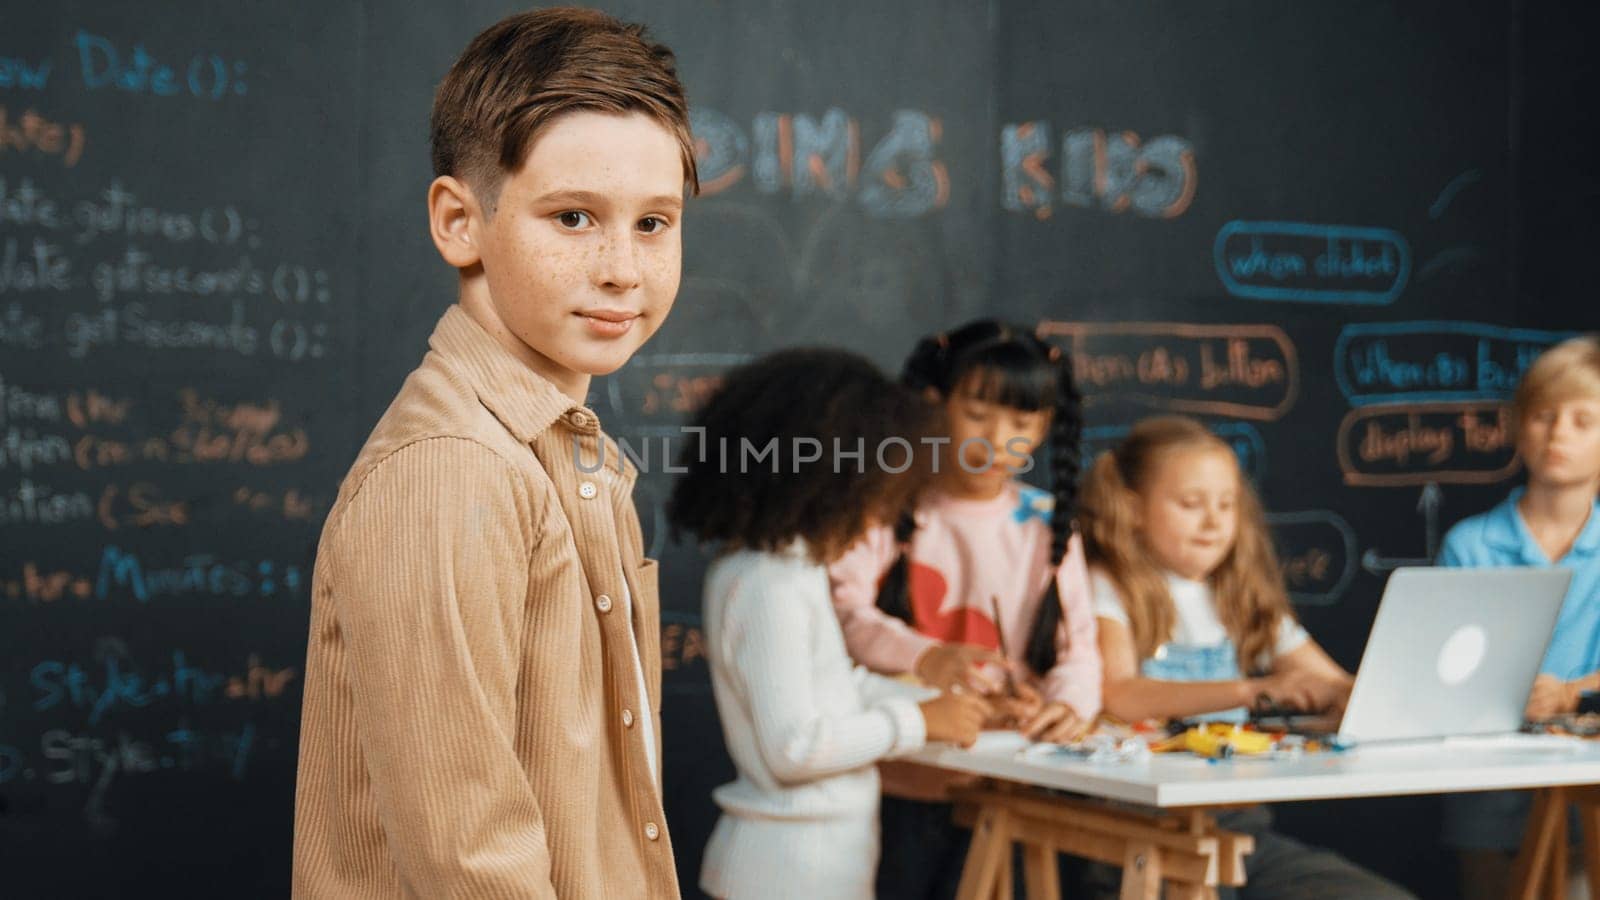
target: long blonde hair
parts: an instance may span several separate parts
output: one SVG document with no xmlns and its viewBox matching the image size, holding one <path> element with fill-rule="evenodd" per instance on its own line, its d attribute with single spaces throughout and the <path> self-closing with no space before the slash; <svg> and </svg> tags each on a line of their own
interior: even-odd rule
<svg viewBox="0 0 1600 900">
<path fill-rule="evenodd" d="M 1178 451 L 1221 450 L 1234 460 L 1232 449 L 1193 418 L 1165 415 L 1140 421 L 1116 448 L 1099 454 L 1081 494 L 1080 527 L 1089 564 L 1099 567 L 1117 588 L 1128 614 L 1135 645 L 1141 659 L 1148 659 L 1171 637 L 1177 614 L 1159 562 L 1152 556 L 1136 524 L 1139 493 L 1148 484 L 1162 458 Z M 1283 577 L 1259 499 L 1241 473 L 1237 509 L 1239 520 L 1233 547 L 1210 576 L 1221 622 L 1234 643 L 1241 669 L 1251 669 L 1274 645 L 1282 618 L 1292 617 Z"/>
</svg>

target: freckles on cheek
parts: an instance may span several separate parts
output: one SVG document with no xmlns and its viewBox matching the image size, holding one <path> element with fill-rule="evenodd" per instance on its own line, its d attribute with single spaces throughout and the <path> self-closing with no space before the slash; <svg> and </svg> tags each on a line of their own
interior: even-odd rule
<svg viewBox="0 0 1600 900">
<path fill-rule="evenodd" d="M 681 268 L 676 260 L 667 261 L 661 260 L 653 262 L 649 269 L 649 276 L 652 281 L 663 286 L 675 286 L 681 277 Z"/>
<path fill-rule="evenodd" d="M 677 252 L 651 255 L 644 264 L 646 278 L 660 289 L 675 291 L 681 277 L 681 257 Z"/>
<path fill-rule="evenodd" d="M 536 252 L 530 260 L 534 272 L 539 273 L 549 280 L 567 280 L 584 270 L 588 253 L 568 248 L 553 248 L 545 252 Z"/>
</svg>

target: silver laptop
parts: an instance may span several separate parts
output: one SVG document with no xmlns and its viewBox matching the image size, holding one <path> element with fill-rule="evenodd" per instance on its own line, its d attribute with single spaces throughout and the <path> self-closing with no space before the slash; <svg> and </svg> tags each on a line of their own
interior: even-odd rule
<svg viewBox="0 0 1600 900">
<path fill-rule="evenodd" d="M 1554 629 L 1572 573 L 1565 568 L 1459 568 L 1421 567 L 1398 569 L 1389 577 L 1337 735 L 1341 742 L 1354 743 L 1515 732 L 1522 725 L 1524 707 Z"/>
</svg>

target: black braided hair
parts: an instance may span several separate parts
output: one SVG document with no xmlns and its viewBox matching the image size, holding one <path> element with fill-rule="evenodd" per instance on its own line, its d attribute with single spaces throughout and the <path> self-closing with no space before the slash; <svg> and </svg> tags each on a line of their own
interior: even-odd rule
<svg viewBox="0 0 1600 900">
<path fill-rule="evenodd" d="M 1081 399 L 1073 380 L 1071 361 L 1065 352 L 1051 346 L 1050 351 L 1057 370 L 1058 385 L 1049 438 L 1051 488 L 1055 501 L 1050 522 L 1051 532 L 1051 576 L 1028 640 L 1025 658 L 1029 666 L 1042 675 L 1057 664 L 1056 634 L 1061 625 L 1063 616 L 1057 574 L 1075 528 L 1080 456 L 1079 446 L 1082 428 Z"/>
<path fill-rule="evenodd" d="M 901 383 L 915 390 L 931 389 L 944 399 L 969 376 L 977 376 L 980 398 L 1008 407 L 1027 410 L 1050 409 L 1053 414 L 1048 441 L 1051 487 L 1055 502 L 1051 520 L 1051 577 L 1025 645 L 1025 661 L 1037 673 L 1047 673 L 1057 662 L 1056 635 L 1063 617 L 1055 572 L 1064 558 L 1074 529 L 1082 422 L 1081 399 L 1075 385 L 1069 356 L 1028 329 L 993 320 L 976 320 L 953 331 L 922 338 L 909 356 L 901 373 Z M 911 623 L 914 618 L 909 596 L 909 548 L 917 526 L 911 511 L 902 513 L 893 530 L 900 552 L 880 582 L 876 604 L 883 612 Z"/>
</svg>

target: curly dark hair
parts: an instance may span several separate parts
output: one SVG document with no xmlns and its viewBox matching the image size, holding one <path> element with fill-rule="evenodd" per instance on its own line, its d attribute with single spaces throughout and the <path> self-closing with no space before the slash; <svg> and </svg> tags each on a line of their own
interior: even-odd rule
<svg viewBox="0 0 1600 900">
<path fill-rule="evenodd" d="M 727 372 L 723 385 L 696 414 L 691 426 L 705 429 L 698 440 L 687 441 L 677 463 L 687 472 L 676 481 L 666 512 L 676 536 L 688 531 L 702 541 L 721 543 L 723 550 L 744 549 L 776 552 L 803 538 L 814 561 L 825 563 L 840 554 L 876 521 L 889 521 L 911 502 L 929 475 L 931 454 L 921 438 L 931 433 L 937 410 L 915 393 L 895 383 L 870 362 L 854 353 L 828 349 L 792 349 L 777 352 Z"/>
<path fill-rule="evenodd" d="M 1051 521 L 1051 568 L 1059 568 L 1074 532 L 1080 458 L 1079 444 L 1083 423 L 1081 397 L 1072 377 L 1073 364 L 1069 356 L 1025 327 L 989 319 L 970 322 L 952 332 L 929 336 L 918 343 L 904 365 L 901 382 L 918 391 L 931 390 L 943 399 L 960 390 L 968 390 L 980 399 L 1022 410 L 1047 410 L 1052 413 L 1048 443 L 1048 457 L 1054 505 Z M 909 623 L 913 618 L 909 600 L 909 549 L 917 525 L 910 511 L 900 514 L 894 532 L 902 550 L 879 584 L 878 608 Z M 1063 618 L 1057 578 L 1051 577 L 1026 644 L 1025 659 L 1033 670 L 1043 675 L 1056 665 L 1058 652 L 1056 636 Z"/>
</svg>

